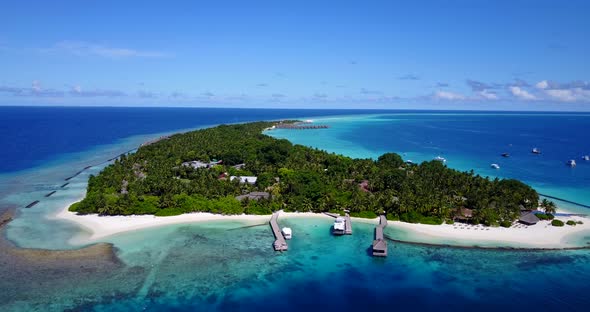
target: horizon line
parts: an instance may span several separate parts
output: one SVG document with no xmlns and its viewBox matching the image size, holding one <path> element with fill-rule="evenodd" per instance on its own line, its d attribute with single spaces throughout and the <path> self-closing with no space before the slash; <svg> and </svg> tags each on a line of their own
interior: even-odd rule
<svg viewBox="0 0 590 312">
<path fill-rule="evenodd" d="M 174 109 L 180 108 L 193 109 L 214 109 L 229 110 L 233 109 L 246 110 L 284 110 L 329 111 L 418 111 L 441 112 L 447 112 L 451 111 L 458 112 L 488 112 L 511 113 L 586 113 L 590 114 L 590 110 L 586 111 L 564 110 L 557 111 L 555 110 L 505 110 L 483 109 L 464 109 L 454 108 L 440 109 L 418 108 L 312 108 L 290 107 L 273 108 L 263 107 L 224 107 L 202 106 L 133 106 L 95 105 L 0 105 L 0 109 L 3 108 L 135 108 L 139 109 L 143 108 Z"/>
</svg>

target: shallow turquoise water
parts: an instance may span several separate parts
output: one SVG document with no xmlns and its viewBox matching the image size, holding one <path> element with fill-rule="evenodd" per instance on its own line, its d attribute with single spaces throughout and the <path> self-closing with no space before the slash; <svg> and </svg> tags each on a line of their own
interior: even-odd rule
<svg viewBox="0 0 590 312">
<path fill-rule="evenodd" d="M 292 311 L 330 309 L 345 311 L 382 309 L 387 310 L 520 310 L 524 308 L 542 311 L 584 311 L 590 303 L 587 294 L 590 289 L 590 250 L 548 252 L 500 251 L 417 246 L 397 243 L 389 243 L 389 258 L 374 259 L 368 255 L 374 225 L 355 222 L 353 236 L 334 237 L 329 234 L 331 219 L 305 218 L 279 218 L 280 226 L 290 226 L 295 233 L 288 252 L 278 253 L 272 250 L 272 234 L 268 225 L 249 222 L 213 222 L 205 224 L 175 225 L 126 233 L 103 239 L 114 244 L 124 265 L 110 274 L 89 279 L 59 280 L 60 272 L 55 272 L 54 288 L 36 282 L 35 277 L 8 274 L 9 267 L 1 267 L 0 275 L 3 279 L 0 310 L 59 310 L 63 309 L 109 311 L 165 310 L 192 311 L 224 310 L 229 311 L 275 310 Z M 402 135 L 410 123 L 405 116 L 383 117 L 368 115 L 318 119 L 332 126 L 329 130 L 307 131 L 276 131 L 271 134 L 289 138 L 293 142 L 314 146 L 355 157 L 376 157 L 385 151 L 396 151 L 415 161 L 428 160 L 440 153 L 449 159 L 449 166 L 460 169 L 474 168 L 484 175 L 503 175 L 533 172 L 532 184 L 547 193 L 584 201 L 590 196 L 585 178 L 586 167 L 580 166 L 572 178 L 583 182 L 578 184 L 557 178 L 558 183 L 543 183 L 531 165 L 512 168 L 503 163 L 501 173 L 488 169 L 490 158 L 475 157 L 469 152 L 463 153 L 432 138 L 427 142 L 417 143 Z M 91 169 L 70 181 L 70 185 L 31 209 L 20 209 L 18 218 L 8 226 L 7 236 L 22 247 L 75 248 L 68 241 L 73 237 L 84 238 L 86 234 L 73 224 L 48 218 L 73 200 L 83 196 L 88 175 L 99 172 L 100 166 Z M 0 178 L 3 203 L 26 204 L 64 183 L 63 178 L 89 164 L 98 163 L 158 135 L 134 137 L 79 153 L 67 155 L 44 167 Z M 371 137 L 373 127 L 405 124 L 394 132 L 381 131 L 380 136 Z M 29 288 L 28 292 L 13 293 L 10 284 L 25 282 Z M 385 232 L 396 238 L 411 238 L 408 234 L 389 227 Z M 527 162 L 528 154 L 514 154 L 515 163 Z M 535 166 L 552 166 L 550 157 Z M 565 172 L 562 166 L 550 174 Z M 426 122 L 413 121 L 428 127 Z"/>
<path fill-rule="evenodd" d="M 590 280 L 590 255 L 589 251 L 541 252 L 475 250 L 416 246 L 389 242 L 389 258 L 379 259 L 368 256 L 374 228 L 372 224 L 355 223 L 353 236 L 334 237 L 330 233 L 331 219 L 305 218 L 279 218 L 279 224 L 293 228 L 294 237 L 289 243 L 290 251 L 282 253 L 272 251 L 272 234 L 267 224 L 252 227 L 240 222 L 213 222 L 208 224 L 178 225 L 121 235 L 111 241 L 121 248 L 119 255 L 128 266 L 118 274 L 124 276 L 133 271 L 137 280 L 132 283 L 111 286 L 118 291 L 116 296 L 97 296 L 106 289 L 78 281 L 78 286 L 82 288 L 77 294 L 94 299 L 76 307 L 84 310 L 113 311 L 148 310 L 205 311 L 209 310 L 236 311 L 272 310 L 299 311 L 303 309 L 332 309 L 348 311 L 384 308 L 427 310 L 515 310 L 523 308 L 515 299 L 527 297 L 527 308 L 538 310 L 565 310 L 580 311 L 590 303 L 586 294 Z M 57 307 L 74 307 L 68 295 L 55 298 Z"/>
</svg>

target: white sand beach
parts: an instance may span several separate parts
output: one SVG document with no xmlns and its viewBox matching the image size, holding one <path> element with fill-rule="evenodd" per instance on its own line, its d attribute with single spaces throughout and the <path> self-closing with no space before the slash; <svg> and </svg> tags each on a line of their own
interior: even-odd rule
<svg viewBox="0 0 590 312">
<path fill-rule="evenodd" d="M 471 225 L 460 223 L 436 225 L 413 224 L 396 221 L 389 221 L 388 225 L 392 228 L 409 232 L 410 241 L 414 242 L 444 244 L 462 246 L 500 247 L 523 248 L 568 248 L 583 247 L 584 245 L 576 234 L 585 233 L 590 234 L 590 218 L 574 216 L 570 217 L 556 217 L 564 222 L 568 220 L 581 221 L 584 223 L 573 226 L 567 225 L 561 227 L 552 226 L 550 221 L 541 221 L 534 225 L 527 226 L 519 223 L 514 223 L 510 228 L 498 227 L 488 227 L 481 225 Z"/>
<path fill-rule="evenodd" d="M 259 222 L 261 223 L 270 221 L 270 215 L 224 215 L 200 212 L 185 214 L 174 216 L 159 217 L 151 215 L 111 216 L 100 216 L 96 214 L 81 215 L 68 211 L 69 205 L 53 216 L 57 219 L 67 220 L 75 223 L 90 233 L 89 241 L 95 241 L 113 235 L 125 232 L 175 224 L 185 224 L 210 221 L 233 220 L 251 222 Z M 303 213 L 281 212 L 281 217 L 320 217 L 331 218 L 322 214 L 308 213 L 310 212 Z"/>
<path fill-rule="evenodd" d="M 117 234 L 130 231 L 175 224 L 184 224 L 209 221 L 230 220 L 253 221 L 267 222 L 270 218 L 269 216 L 245 215 L 222 215 L 207 213 L 193 213 L 174 216 L 160 217 L 149 215 L 113 216 L 100 216 L 96 214 L 82 215 L 77 215 L 76 213 L 68 211 L 67 207 L 54 216 L 58 219 L 68 220 L 75 223 L 91 233 L 89 240 L 93 241 Z"/>
<path fill-rule="evenodd" d="M 527 248 L 567 248 L 584 246 L 575 238 L 575 233 L 586 232 L 590 233 L 590 219 L 583 217 L 573 216 L 575 217 L 557 217 L 563 221 L 571 220 L 584 222 L 575 226 L 565 225 L 561 227 L 552 227 L 549 221 L 541 221 L 535 225 L 527 226 L 516 223 L 510 228 L 467 225 L 461 223 L 437 225 L 413 224 L 397 221 L 388 221 L 389 229 L 404 231 L 407 237 L 398 239 L 412 242 L 466 246 L 510 247 Z M 130 231 L 175 224 L 185 224 L 210 221 L 231 220 L 262 223 L 270 221 L 270 215 L 223 215 L 207 213 L 192 213 L 175 216 L 161 217 L 149 215 L 115 216 L 81 215 L 68 211 L 68 206 L 54 216 L 59 219 L 68 220 L 75 223 L 90 233 L 89 241 L 96 241 L 112 235 Z M 307 212 L 303 213 L 281 212 L 280 217 L 292 218 L 303 217 L 332 218 L 326 215 Z M 353 222 L 377 224 L 379 219 L 352 218 Z"/>
</svg>

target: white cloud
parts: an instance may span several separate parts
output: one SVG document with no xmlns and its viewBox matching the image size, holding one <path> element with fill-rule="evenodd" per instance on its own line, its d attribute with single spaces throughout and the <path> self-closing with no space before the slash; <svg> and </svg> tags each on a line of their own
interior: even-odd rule
<svg viewBox="0 0 590 312">
<path fill-rule="evenodd" d="M 545 99 L 563 102 L 586 102 L 590 101 L 590 83 L 583 81 L 575 81 L 563 83 L 559 83 L 547 80 L 543 80 L 534 85 L 537 89 L 541 90 L 542 94 Z"/>
<path fill-rule="evenodd" d="M 155 51 L 145 51 L 127 48 L 122 48 L 112 47 L 100 44 L 81 41 L 62 41 L 55 44 L 52 48 L 43 50 L 43 51 L 56 52 L 65 52 L 71 54 L 82 56 L 97 56 L 109 58 L 128 58 L 135 57 L 156 58 L 169 56 L 169 54 Z"/>
<path fill-rule="evenodd" d="M 512 94 L 514 96 L 520 99 L 525 100 L 535 100 L 536 98 L 534 95 L 523 89 L 519 87 L 515 86 L 511 86 L 510 88 L 509 86 L 509 90 Z"/>
<path fill-rule="evenodd" d="M 40 92 L 42 90 L 41 87 L 41 83 L 37 80 L 35 80 L 32 82 L 31 89 L 34 92 Z"/>
<path fill-rule="evenodd" d="M 465 96 L 461 94 L 448 91 L 438 91 L 432 96 L 436 99 L 447 100 L 465 100 L 466 98 Z"/>
<path fill-rule="evenodd" d="M 539 89 L 544 89 L 548 88 L 549 84 L 547 80 L 544 80 L 539 82 L 534 86 Z"/>
<path fill-rule="evenodd" d="M 551 98 L 555 100 L 566 102 L 586 101 L 590 101 L 590 90 L 586 90 L 581 88 L 575 88 L 571 89 L 553 89 L 545 90 L 545 94 Z"/>
<path fill-rule="evenodd" d="M 487 91 L 488 90 L 483 90 L 477 94 L 483 99 L 490 100 L 496 100 L 498 99 L 498 95 L 496 93 Z"/>
<path fill-rule="evenodd" d="M 80 97 L 118 97 L 127 96 L 124 92 L 116 90 L 102 90 L 98 89 L 92 90 L 84 90 L 78 85 L 74 85 L 76 86 L 72 86 L 70 91 L 70 95 Z"/>
</svg>

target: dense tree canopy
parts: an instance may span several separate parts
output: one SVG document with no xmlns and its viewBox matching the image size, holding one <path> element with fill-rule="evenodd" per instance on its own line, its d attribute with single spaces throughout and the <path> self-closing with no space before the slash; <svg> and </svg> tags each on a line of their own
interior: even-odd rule
<svg viewBox="0 0 590 312">
<path fill-rule="evenodd" d="M 99 175 L 90 177 L 86 199 L 71 206 L 71 210 L 82 214 L 97 213 L 104 215 L 152 214 L 169 215 L 198 211 L 228 214 L 267 214 L 280 209 L 291 211 L 312 211 L 316 212 L 350 210 L 352 215 L 372 216 L 384 212 L 390 217 L 412 222 L 438 223 L 453 217 L 458 208 L 474 208 L 473 218 L 475 222 L 495 224 L 516 219 L 522 208 L 534 209 L 538 204 L 538 194 L 530 187 L 517 180 L 491 180 L 469 172 L 461 172 L 448 168 L 437 160 L 418 164 L 405 164 L 399 155 L 390 152 L 381 156 L 376 161 L 369 159 L 354 159 L 299 145 L 262 134 L 263 130 L 273 125 L 269 121 L 236 125 L 227 125 L 175 135 L 169 138 L 140 148 L 136 153 L 124 156 L 104 169 Z M 196 160 L 203 161 L 222 160 L 221 164 L 197 170 L 182 163 Z M 270 192 L 269 198 L 239 201 L 235 197 L 255 191 Z M 230 180 L 228 176 L 258 176 L 257 182 L 253 185 Z"/>
</svg>

